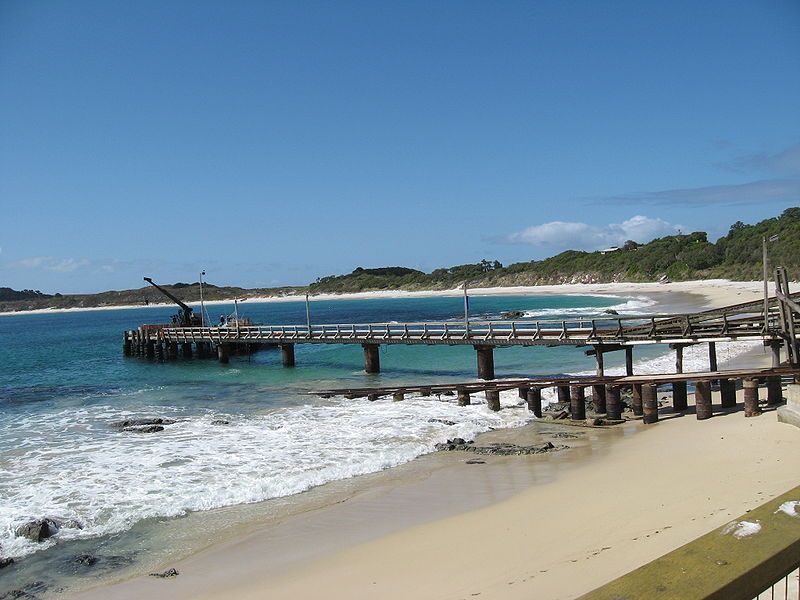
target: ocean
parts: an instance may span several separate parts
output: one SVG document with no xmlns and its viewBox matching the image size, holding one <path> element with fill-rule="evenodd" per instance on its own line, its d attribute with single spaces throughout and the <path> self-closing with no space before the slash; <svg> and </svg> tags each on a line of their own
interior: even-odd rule
<svg viewBox="0 0 800 600">
<path fill-rule="evenodd" d="M 435 444 L 453 437 L 471 438 L 491 428 L 520 426 L 532 418 L 514 392 L 502 395 L 503 411 L 489 412 L 478 396 L 469 407 L 457 407 L 453 399 L 410 398 L 402 402 L 318 398 L 308 392 L 318 388 L 466 380 L 476 377 L 476 357 L 472 347 L 382 346 L 380 375 L 365 375 L 360 345 L 297 345 L 295 368 L 282 368 L 279 351 L 264 350 L 248 357 L 233 356 L 226 366 L 214 360 L 177 360 L 163 364 L 122 356 L 122 332 L 144 323 L 168 322 L 174 308 L 164 307 L 0 316 L 0 557 L 13 557 L 17 563 L 0 571 L 0 594 L 42 577 L 48 587 L 69 587 L 71 579 L 83 576 L 73 558 L 112 544 L 118 560 L 127 564 L 123 550 L 135 538 L 138 552 L 147 552 L 146 523 L 219 508 L 287 497 L 323 484 L 396 466 L 434 450 Z M 458 297 L 313 301 L 310 314 L 314 323 L 457 321 L 463 318 L 463 300 Z M 560 296 L 473 296 L 470 300 L 473 320 L 498 319 L 502 311 L 521 310 L 526 318 L 600 314 L 610 308 L 624 314 L 640 314 L 656 308 L 653 301 L 641 297 Z M 595 361 L 578 348 L 501 348 L 494 352 L 497 377 L 593 372 Z M 304 324 L 306 319 L 304 302 L 241 303 L 239 311 L 258 324 Z M 21 524 L 45 516 L 69 523 L 52 538 L 36 544 L 14 533 Z M 112 423 L 137 417 L 162 417 L 176 421 L 161 432 L 146 434 L 120 432 Z M 671 371 L 673 358 L 661 347 L 637 349 L 637 372 Z M 687 349 L 686 371 L 707 366 L 703 349 Z M 622 352 L 606 356 L 607 372 L 622 371 Z M 212 321 L 234 309 L 229 304 L 208 306 Z M 721 362 L 738 351 L 719 347 Z"/>
</svg>

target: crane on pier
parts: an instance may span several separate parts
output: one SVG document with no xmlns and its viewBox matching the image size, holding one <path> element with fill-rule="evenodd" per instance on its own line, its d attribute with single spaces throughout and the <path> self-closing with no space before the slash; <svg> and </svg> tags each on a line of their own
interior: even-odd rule
<svg viewBox="0 0 800 600">
<path fill-rule="evenodd" d="M 148 277 L 144 277 L 143 279 L 180 307 L 181 311 L 174 315 L 173 320 L 176 325 L 180 327 L 198 327 L 202 326 L 202 322 L 201 317 L 193 313 L 193 309 L 186 304 L 171 293 L 157 284 L 153 282 L 152 278 Z"/>
</svg>

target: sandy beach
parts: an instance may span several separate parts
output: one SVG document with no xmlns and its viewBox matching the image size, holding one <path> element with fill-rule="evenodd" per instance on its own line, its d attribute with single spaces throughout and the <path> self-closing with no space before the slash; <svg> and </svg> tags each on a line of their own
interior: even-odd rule
<svg viewBox="0 0 800 600">
<path fill-rule="evenodd" d="M 717 527 L 797 484 L 800 458 L 794 450 L 800 439 L 800 430 L 777 422 L 773 410 L 748 420 L 738 411 L 698 423 L 691 411 L 683 417 L 662 419 L 655 427 L 632 422 L 613 430 L 585 430 L 560 425 L 571 451 L 542 456 L 487 457 L 484 464 L 466 464 L 474 455 L 455 453 L 429 455 L 393 475 L 375 477 L 367 489 L 339 503 L 300 514 L 216 544 L 187 559 L 165 566 L 177 568 L 181 575 L 167 581 L 144 576 L 75 596 L 82 599 L 159 597 L 168 598 L 406 598 L 410 595 L 424 599 L 489 598 L 573 598 Z M 541 422 L 518 429 L 483 434 L 480 443 L 498 440 L 525 443 L 559 427 Z"/>
<path fill-rule="evenodd" d="M 657 298 L 672 294 L 692 294 L 703 298 L 703 307 L 711 307 L 753 300 L 763 296 L 763 282 L 738 282 L 719 279 L 715 280 L 689 281 L 668 283 L 619 283 L 573 284 L 485 288 L 473 288 L 469 293 L 473 296 L 562 295 L 639 296 Z M 449 297 L 463 295 L 463 289 L 420 291 L 407 291 L 399 290 L 366 292 L 346 294 L 318 294 L 310 297 L 311 302 L 355 299 Z M 148 305 L 121 305 L 59 309 L 43 309 L 0 312 L 0 316 L 32 314 L 46 314 L 108 310 L 153 308 L 173 305 L 169 303 L 152 303 Z M 292 302 L 304 301 L 305 297 L 300 295 L 246 298 L 249 303 Z M 206 300 L 205 305 L 231 304 L 233 300 Z M 186 303 L 192 306 L 200 306 L 200 301 Z"/>
<path fill-rule="evenodd" d="M 579 428 L 539 421 L 518 429 L 492 431 L 477 437 L 476 444 L 503 441 L 526 445 L 544 439 L 570 447 L 564 451 L 534 456 L 486 457 L 482 463 L 467 464 L 472 455 L 457 452 L 429 454 L 398 468 L 354 480 L 348 492 L 331 501 L 268 523 L 245 524 L 213 541 L 187 558 L 163 564 L 158 568 L 176 568 L 181 575 L 166 580 L 142 576 L 89 590 L 74 597 L 89 600 L 104 598 L 132 599 L 150 595 L 164 598 L 307 599 L 396 598 L 447 599 L 470 598 L 574 598 L 709 531 L 797 484 L 800 456 L 794 450 L 800 439 L 800 430 L 777 422 L 774 411 L 746 420 L 740 410 L 699 423 L 690 412 L 677 418 L 666 408 L 661 422 L 647 427 L 637 420 L 613 429 Z M 576 286 L 535 289 L 536 293 L 632 294 L 656 297 L 664 292 L 697 294 L 705 306 L 718 306 L 760 298 L 759 283 L 695 282 L 690 284 Z M 763 366 L 768 359 L 765 353 L 755 350 L 738 357 L 734 366 Z M 515 288 L 490 293 L 520 294 L 529 291 Z"/>
</svg>

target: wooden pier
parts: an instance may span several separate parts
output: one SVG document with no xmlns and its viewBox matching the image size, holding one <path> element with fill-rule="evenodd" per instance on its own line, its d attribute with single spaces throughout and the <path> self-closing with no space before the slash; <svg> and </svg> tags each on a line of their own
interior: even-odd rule
<svg viewBox="0 0 800 600">
<path fill-rule="evenodd" d="M 708 344 L 710 372 L 717 370 L 716 343 L 759 340 L 772 349 L 774 368 L 782 363 L 781 348 L 789 365 L 798 366 L 800 353 L 795 323 L 800 313 L 800 293 L 790 294 L 779 269 L 776 296 L 769 300 L 769 313 L 765 321 L 762 301 L 750 302 L 689 314 L 583 317 L 514 321 L 459 321 L 408 323 L 245 325 L 207 327 L 171 325 L 146 325 L 124 333 L 123 349 L 126 356 L 143 356 L 162 361 L 192 357 L 214 357 L 226 364 L 232 354 L 247 354 L 264 346 L 280 347 L 283 366 L 295 367 L 295 344 L 361 344 L 364 354 L 364 370 L 368 373 L 380 373 L 379 346 L 384 345 L 422 345 L 473 346 L 476 352 L 478 377 L 487 380 L 495 379 L 494 349 L 513 346 L 592 346 L 587 353 L 596 357 L 598 377 L 604 374 L 604 353 L 624 350 L 627 375 L 633 376 L 633 349 L 639 345 L 668 344 L 676 353 L 677 372 L 682 371 L 682 356 L 684 347 L 701 343 Z"/>
<path fill-rule="evenodd" d="M 389 397 L 396 401 L 415 396 L 444 396 L 455 397 L 459 405 L 469 405 L 473 394 L 484 393 L 490 410 L 500 410 L 499 394 L 503 391 L 518 390 L 519 397 L 526 401 L 528 409 L 538 417 L 542 417 L 542 391 L 549 388 L 555 390 L 560 403 L 569 402 L 569 419 L 577 421 L 586 419 L 585 406 L 586 390 L 591 390 L 593 412 L 612 420 L 620 420 L 622 416 L 621 398 L 623 390 L 630 392 L 633 416 L 642 418 L 646 424 L 659 421 L 658 388 L 669 389 L 672 393 L 672 412 L 682 413 L 688 409 L 687 389 L 690 384 L 694 386 L 695 413 L 698 420 L 705 420 L 713 416 L 712 385 L 719 389 L 720 409 L 734 409 L 737 405 L 736 388 L 744 389 L 744 413 L 747 417 L 759 415 L 760 392 L 759 385 L 763 385 L 767 406 L 774 406 L 782 403 L 782 379 L 793 380 L 800 376 L 800 369 L 788 366 L 766 369 L 744 369 L 702 372 L 698 373 L 646 374 L 635 376 L 569 376 L 565 375 L 421 385 L 404 385 L 316 390 L 314 394 L 323 397 L 367 398 L 372 401 Z"/>
</svg>

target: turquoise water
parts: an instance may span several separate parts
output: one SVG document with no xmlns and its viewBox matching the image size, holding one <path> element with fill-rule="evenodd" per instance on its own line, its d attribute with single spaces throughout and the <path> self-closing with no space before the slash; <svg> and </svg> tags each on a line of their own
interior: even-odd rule
<svg viewBox="0 0 800 600">
<path fill-rule="evenodd" d="M 72 547 L 92 550 L 147 519 L 179 517 L 191 512 L 290 495 L 324 483 L 398 465 L 433 449 L 436 443 L 455 436 L 468 438 L 491 427 L 518 426 L 532 418 L 512 392 L 503 397 L 504 410 L 492 414 L 478 398 L 471 407 L 458 408 L 454 403 L 414 398 L 404 402 L 324 399 L 308 394 L 310 390 L 333 386 L 450 381 L 476 378 L 476 356 L 471 346 L 384 346 L 381 350 L 381 375 L 365 375 L 360 345 L 297 345 L 295 369 L 282 368 L 279 351 L 263 351 L 248 357 L 233 357 L 227 366 L 212 360 L 179 360 L 163 364 L 122 356 L 122 332 L 144 323 L 167 322 L 174 311 L 170 306 L 135 309 L 1 316 L 0 325 L 0 555 L 15 557 L 18 563 L 0 572 L 0 588 L 19 585 L 27 564 L 45 565 Z M 419 322 L 463 319 L 462 298 L 427 298 L 317 301 L 311 305 L 313 323 Z M 521 310 L 532 317 L 598 313 L 610 306 L 621 312 L 640 313 L 649 304 L 641 299 L 575 296 L 471 297 L 472 319 L 497 319 L 503 310 Z M 498 348 L 495 359 L 497 377 L 588 371 L 595 365 L 579 348 Z M 304 302 L 242 303 L 240 311 L 255 322 L 265 324 L 305 324 Z M 14 535 L 18 525 L 42 516 L 73 521 L 81 526 L 66 527 L 47 542 L 35 543 Z M 119 419 L 159 415 L 178 421 L 157 434 L 122 433 L 110 425 Z M 212 320 L 233 310 L 231 305 L 208 306 Z M 608 356 L 607 368 L 621 367 L 622 357 Z M 657 358 L 658 348 L 638 353 L 640 359 Z"/>
</svg>

